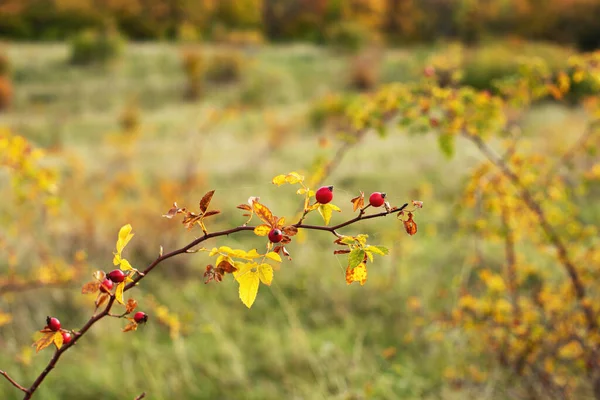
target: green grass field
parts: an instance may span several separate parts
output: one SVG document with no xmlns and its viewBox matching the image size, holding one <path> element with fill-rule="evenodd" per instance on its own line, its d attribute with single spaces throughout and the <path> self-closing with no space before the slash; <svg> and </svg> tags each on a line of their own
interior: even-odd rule
<svg viewBox="0 0 600 400">
<path fill-rule="evenodd" d="M 439 152 L 435 136 L 408 136 L 396 131 L 383 140 L 373 133 L 350 150 L 326 182 L 336 186 L 335 203 L 344 210 L 334 221 L 351 218 L 351 199 L 360 191 L 386 191 L 392 205 L 422 199 L 426 206 L 417 216 L 419 234 L 410 238 L 395 217 L 371 220 L 346 228 L 342 233 L 368 233 L 372 243 L 389 247 L 392 253 L 370 265 L 368 283 L 348 286 L 344 280 L 345 258 L 333 255 L 333 235 L 313 231 L 288 246 L 294 261 L 283 263 L 271 287 L 261 286 L 256 304 L 249 310 L 238 300 L 237 285 L 229 275 L 222 283 L 204 285 L 202 275 L 209 258 L 200 253 L 168 261 L 131 293 L 145 310 L 152 301 L 168 308 L 181 321 L 181 334 L 173 335 L 151 315 L 149 324 L 134 333 L 121 334 L 122 320 L 104 319 L 65 356 L 40 389 L 37 399 L 131 399 L 145 391 L 150 399 L 425 399 L 501 398 L 491 370 L 489 382 L 477 390 L 453 391 L 443 378 L 444 369 L 462 355 L 467 344 L 460 335 L 446 336 L 442 342 L 430 343 L 423 338 L 405 339 L 416 319 L 406 303 L 414 295 L 428 312 L 449 309 L 454 303 L 472 241 L 458 234 L 455 216 L 465 175 L 482 158 L 469 143 L 458 142 L 456 157 L 449 161 Z M 136 234 L 126 254 L 134 266 L 144 268 L 164 245 L 165 251 L 192 240 L 200 232 L 186 230 L 177 222 L 161 218 L 173 201 L 192 208 L 207 190 L 216 189 L 212 205 L 223 213 L 208 224 L 210 230 L 224 229 L 244 222 L 235 206 L 256 195 L 277 214 L 293 218 L 302 202 L 290 186 L 276 187 L 269 182 L 273 176 L 295 170 L 309 175 L 316 160 L 332 158 L 339 144 L 331 135 L 329 147 L 318 146 L 323 133 L 314 131 L 306 117 L 312 102 L 329 93 L 347 90 L 348 59 L 327 50 L 305 45 L 269 46 L 249 52 L 241 83 L 226 85 L 207 84 L 201 101 L 184 101 L 185 78 L 180 65 L 180 48 L 166 44 L 130 44 L 123 59 L 108 67 L 77 68 L 67 65 L 68 46 L 55 44 L 15 44 L 8 47 L 16 93 L 12 108 L 0 116 L 0 126 L 7 126 L 50 151 L 47 161 L 61 171 L 60 195 L 64 200 L 59 214 L 30 232 L 23 232 L 23 250 L 42 244 L 57 256 L 69 258 L 79 249 L 87 251 L 89 268 L 78 282 L 67 287 L 30 290 L 0 297 L 0 308 L 15 315 L 13 323 L 0 327 L 0 367 L 24 385 L 31 383 L 44 367 L 52 352 L 48 349 L 24 361 L 35 331 L 42 327 L 47 314 L 57 315 L 69 329 L 81 326 L 93 311 L 92 299 L 82 296 L 79 288 L 96 269 L 110 269 L 118 227 L 130 222 Z M 578 110 L 540 104 L 522 123 L 525 135 L 557 147 L 573 142 L 584 122 Z M 430 49 L 387 51 L 382 58 L 381 81 L 416 79 Z M 132 103 L 140 116 L 139 136 L 126 146 L 118 124 L 122 112 Z M 264 246 L 264 241 L 244 232 L 208 243 L 248 249 Z M 20 399 L 20 393 L 2 380 L 1 399 Z M 19 267 L 25 272 L 37 262 L 21 253 Z M 10 188 L 2 179 L 1 198 L 10 199 Z M 106 191 L 120 176 L 123 182 L 118 191 Z M 171 191 L 163 188 L 170 182 L 178 182 Z M 0 259 L 0 274 L 8 267 Z M 5 207 L 4 218 L 15 208 Z M 319 224 L 317 214 L 308 219 Z M 194 176 L 189 185 L 180 183 Z"/>
</svg>

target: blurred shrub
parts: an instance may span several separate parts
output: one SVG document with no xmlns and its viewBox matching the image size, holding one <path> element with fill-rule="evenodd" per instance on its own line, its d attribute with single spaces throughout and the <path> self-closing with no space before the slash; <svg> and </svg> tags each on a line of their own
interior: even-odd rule
<svg viewBox="0 0 600 400">
<path fill-rule="evenodd" d="M 327 43 L 336 49 L 345 51 L 356 52 L 365 46 L 371 39 L 371 34 L 367 28 L 355 22 L 349 21 L 343 21 L 333 25 L 328 30 L 326 34 L 326 39 Z"/>
<path fill-rule="evenodd" d="M 206 77 L 210 82 L 219 83 L 229 83 L 239 81 L 242 75 L 242 70 L 244 69 L 246 62 L 243 55 L 238 51 L 231 50 L 224 53 L 218 53 L 212 56 L 206 70 Z"/>
<path fill-rule="evenodd" d="M 0 76 L 0 112 L 7 109 L 10 105 L 12 101 L 13 95 L 13 87 L 11 82 L 8 76 Z"/>
<path fill-rule="evenodd" d="M 378 57 L 371 53 L 364 53 L 357 56 L 351 61 L 349 82 L 352 89 L 363 91 L 370 91 L 376 86 L 379 80 L 380 72 L 380 61 Z"/>
<path fill-rule="evenodd" d="M 202 92 L 204 71 L 205 65 L 202 53 L 197 49 L 187 49 L 181 54 L 183 70 L 186 76 L 186 83 L 185 97 L 190 100 L 197 100 L 200 96 Z"/>
<path fill-rule="evenodd" d="M 105 64 L 118 58 L 122 53 L 124 49 L 125 41 L 116 29 L 110 27 L 100 30 L 87 30 L 75 36 L 71 41 L 71 48 L 70 63 L 77 65 Z"/>
<path fill-rule="evenodd" d="M 255 47 L 260 45 L 264 43 L 264 38 L 261 32 L 256 30 L 235 30 L 227 33 L 222 37 L 222 42 L 229 45 L 240 47 Z"/>
<path fill-rule="evenodd" d="M 8 76 L 10 71 L 11 66 L 10 65 L 10 60 L 6 51 L 1 47 L 0 48 L 0 76 Z"/>
<path fill-rule="evenodd" d="M 178 41 L 184 43 L 190 43 L 199 42 L 202 36 L 197 26 L 190 22 L 187 21 L 182 23 L 177 26 L 177 31 L 176 36 Z"/>
</svg>

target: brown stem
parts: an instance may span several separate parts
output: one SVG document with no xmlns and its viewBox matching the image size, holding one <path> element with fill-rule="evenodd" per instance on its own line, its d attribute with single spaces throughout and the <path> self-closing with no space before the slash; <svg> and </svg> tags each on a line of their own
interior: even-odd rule
<svg viewBox="0 0 600 400">
<path fill-rule="evenodd" d="M 541 227 L 550 242 L 557 250 L 559 262 L 563 265 L 570 279 L 575 294 L 581 305 L 585 314 L 589 330 L 597 330 L 597 323 L 593 311 L 584 301 L 586 297 L 585 288 L 582 282 L 574 264 L 570 258 L 565 244 L 547 218 L 540 205 L 534 198 L 530 191 L 523 184 L 516 173 L 513 172 L 504 160 L 498 157 L 479 136 L 465 134 L 465 136 L 475 144 L 479 149 L 512 183 L 519 191 L 521 197 L 527 206 L 537 217 Z"/>
<path fill-rule="evenodd" d="M 27 389 L 19 384 L 4 371 L 0 370 L 0 375 L 4 376 L 11 384 L 20 390 L 26 393 L 28 393 L 28 389 Z"/>
<path fill-rule="evenodd" d="M 147 393 L 143 392 L 141 394 L 134 398 L 134 400 L 140 400 L 144 398 L 145 398 L 146 394 Z"/>
<path fill-rule="evenodd" d="M 29 389 L 26 389 L 15 382 L 4 373 L 3 374 L 12 384 L 26 393 L 24 400 L 30 399 L 46 377 L 55 367 L 62 354 L 66 352 L 97 322 L 104 317 L 111 316 L 111 309 L 115 302 L 115 297 L 111 296 L 105 308 L 99 313 L 92 316 L 80 330 L 76 332 L 71 342 L 56 351 L 43 371 L 36 379 Z M 256 228 L 253 226 L 239 226 L 231 229 L 205 234 L 181 248 L 159 256 L 143 271 L 135 277 L 133 281 L 124 288 L 124 291 L 128 291 L 137 285 L 137 283 L 147 276 L 153 269 L 163 261 L 178 255 L 188 253 L 192 248 L 209 239 L 222 236 L 227 236 L 231 234 L 243 231 L 252 231 Z M 400 207 L 395 209 L 365 216 L 364 209 L 354 218 L 334 226 L 305 225 L 298 223 L 292 226 L 301 229 L 318 230 L 327 231 L 337 236 L 336 230 L 363 220 L 381 217 L 400 212 L 408 206 L 408 202 Z M 143 398 L 146 393 L 142 393 L 139 398 Z"/>
</svg>

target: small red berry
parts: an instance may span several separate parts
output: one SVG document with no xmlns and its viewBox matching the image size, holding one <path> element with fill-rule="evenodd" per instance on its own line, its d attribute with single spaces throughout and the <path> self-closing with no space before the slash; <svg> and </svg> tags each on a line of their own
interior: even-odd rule
<svg viewBox="0 0 600 400">
<path fill-rule="evenodd" d="M 72 338 L 72 337 L 71 333 L 67 332 L 62 332 L 63 342 L 64 346 L 65 345 L 71 342 Z"/>
<path fill-rule="evenodd" d="M 333 186 L 323 186 L 317 190 L 315 194 L 317 202 L 321 204 L 326 204 L 330 202 L 333 198 Z"/>
<path fill-rule="evenodd" d="M 107 274 L 108 280 L 109 278 L 112 282 L 119 283 L 124 281 L 126 276 L 124 272 L 120 269 L 116 269 Z"/>
<path fill-rule="evenodd" d="M 281 230 L 280 229 L 272 228 L 268 235 L 269 240 L 273 243 L 280 243 L 283 238 L 283 234 Z"/>
<path fill-rule="evenodd" d="M 369 202 L 371 206 L 376 207 L 380 207 L 385 203 L 385 199 L 386 195 L 387 194 L 379 192 L 375 192 L 370 195 Z"/>
<path fill-rule="evenodd" d="M 134 318 L 135 322 L 139 324 L 144 323 L 146 323 L 148 319 L 148 315 L 145 313 L 140 311 L 135 313 Z"/>
<path fill-rule="evenodd" d="M 46 320 L 48 328 L 53 331 L 59 331 L 61 327 L 61 323 L 60 322 L 57 318 L 51 317 L 48 316 Z"/>
<path fill-rule="evenodd" d="M 423 73 L 426 77 L 432 77 L 435 73 L 435 69 L 433 66 L 429 65 L 424 68 Z"/>
<path fill-rule="evenodd" d="M 102 283 L 100 287 L 100 291 L 105 293 L 109 293 L 112 289 L 114 285 L 112 280 L 105 278 Z"/>
</svg>

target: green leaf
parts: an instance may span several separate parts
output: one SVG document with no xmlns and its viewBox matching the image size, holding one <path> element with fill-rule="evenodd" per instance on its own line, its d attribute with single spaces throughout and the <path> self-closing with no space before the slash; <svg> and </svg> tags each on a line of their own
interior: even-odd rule
<svg viewBox="0 0 600 400">
<path fill-rule="evenodd" d="M 384 256 L 389 254 L 389 249 L 383 246 L 380 246 L 370 245 L 366 247 L 365 246 L 365 250 L 379 255 Z"/>
<path fill-rule="evenodd" d="M 440 149 L 444 154 L 446 157 L 450 158 L 454 155 L 455 145 L 454 147 L 455 138 L 453 135 L 449 134 L 440 134 L 438 138 L 438 143 L 440 147 Z"/>
<path fill-rule="evenodd" d="M 354 249 L 348 254 L 348 258 L 349 268 L 354 268 L 361 264 L 363 262 L 365 255 L 365 251 L 361 249 Z"/>
</svg>

